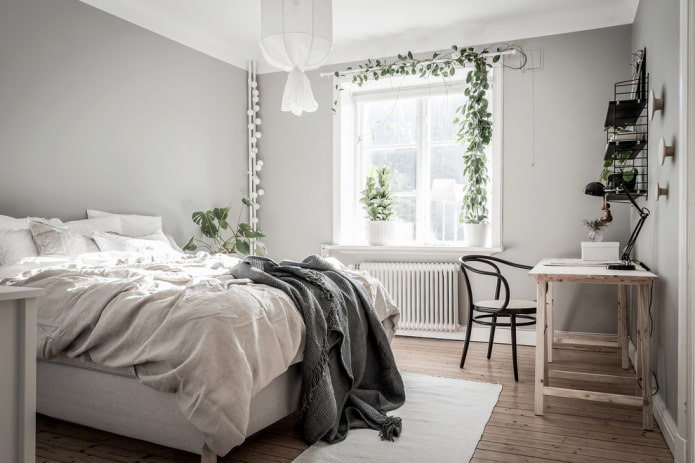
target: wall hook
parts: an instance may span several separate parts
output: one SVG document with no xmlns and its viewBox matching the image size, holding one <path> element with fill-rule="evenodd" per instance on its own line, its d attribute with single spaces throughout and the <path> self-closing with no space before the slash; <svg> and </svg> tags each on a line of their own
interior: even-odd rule
<svg viewBox="0 0 695 463">
<path fill-rule="evenodd" d="M 664 107 L 664 98 L 656 98 L 653 89 L 650 89 L 649 93 L 648 108 L 650 122 L 653 118 L 655 111 L 663 111 Z"/>
<path fill-rule="evenodd" d="M 657 182 L 656 186 L 655 191 L 656 200 L 658 201 L 660 196 L 668 197 L 668 187 L 661 187 Z"/>
<path fill-rule="evenodd" d="M 662 137 L 659 142 L 659 148 L 658 152 L 660 165 L 663 165 L 666 157 L 670 157 L 673 159 L 675 153 L 675 149 L 673 145 L 669 146 L 665 144 L 665 139 Z"/>
</svg>

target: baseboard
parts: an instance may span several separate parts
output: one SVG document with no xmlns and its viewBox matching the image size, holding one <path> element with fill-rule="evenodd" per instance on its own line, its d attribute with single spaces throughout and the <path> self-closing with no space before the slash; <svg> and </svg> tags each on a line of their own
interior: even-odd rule
<svg viewBox="0 0 695 463">
<path fill-rule="evenodd" d="M 677 424 L 669 412 L 661 396 L 657 393 L 653 398 L 653 414 L 658 424 L 664 438 L 674 458 L 674 463 L 685 463 L 686 459 L 686 454 L 687 442 L 680 433 Z M 636 347 L 630 338 L 628 341 L 628 351 L 631 362 L 635 366 L 635 359 Z"/>
<path fill-rule="evenodd" d="M 461 326 L 458 330 L 449 332 L 432 331 L 424 330 L 398 329 L 396 335 L 401 336 L 422 337 L 438 339 L 465 340 L 465 326 Z M 517 331 L 517 345 L 535 346 L 535 329 L 523 329 L 519 328 Z M 471 341 L 482 342 L 488 342 L 489 338 L 489 328 L 480 326 L 473 326 L 471 336 Z M 511 333 L 509 329 L 498 327 L 495 333 L 495 343 L 504 344 L 511 344 Z"/>
<path fill-rule="evenodd" d="M 560 331 L 555 331 L 555 348 L 573 348 L 573 340 L 577 340 L 584 344 L 592 345 L 598 348 L 614 344 L 617 336 L 597 333 L 580 333 Z M 440 331 L 398 329 L 396 333 L 399 336 L 421 337 L 438 339 L 461 340 L 465 340 L 465 326 L 460 326 L 457 330 L 448 332 Z M 517 331 L 517 344 L 527 346 L 536 346 L 536 333 L 535 328 L 527 329 L 519 328 Z M 489 336 L 489 328 L 481 326 L 473 326 L 471 336 L 471 341 L 482 342 L 488 342 Z M 495 338 L 495 343 L 506 344 L 511 344 L 511 331 L 507 328 L 498 327 L 496 331 Z"/>
<path fill-rule="evenodd" d="M 674 463 L 685 463 L 686 447 L 686 440 L 681 436 L 677 425 L 668 411 L 664 402 L 658 393 L 653 399 L 653 414 L 660 428 L 666 442 L 674 457 Z"/>
</svg>

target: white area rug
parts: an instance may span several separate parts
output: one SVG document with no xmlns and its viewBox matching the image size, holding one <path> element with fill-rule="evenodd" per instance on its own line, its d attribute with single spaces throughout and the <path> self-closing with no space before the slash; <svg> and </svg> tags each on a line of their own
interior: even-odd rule
<svg viewBox="0 0 695 463">
<path fill-rule="evenodd" d="M 498 399 L 502 385 L 428 376 L 403 371 L 403 377 L 406 389 L 406 402 L 402 407 L 388 414 L 402 417 L 403 423 L 402 434 L 393 442 L 381 441 L 377 431 L 369 429 L 351 429 L 345 441 L 332 445 L 320 442 L 312 446 L 295 459 L 294 463 L 314 463 L 385 462 L 404 463 L 409 462 L 466 463 L 470 460 Z"/>
</svg>

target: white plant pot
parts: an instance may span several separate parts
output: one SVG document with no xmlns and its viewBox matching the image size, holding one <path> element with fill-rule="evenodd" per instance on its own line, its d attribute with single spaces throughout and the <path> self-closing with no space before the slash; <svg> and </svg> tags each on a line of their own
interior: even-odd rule
<svg viewBox="0 0 695 463">
<path fill-rule="evenodd" d="M 388 245 L 393 244 L 401 240 L 402 223 L 394 221 L 369 221 L 369 245 Z"/>
<path fill-rule="evenodd" d="M 463 225 L 465 242 L 468 247 L 483 247 L 486 245 L 487 241 L 489 225 L 487 224 L 480 224 L 464 223 Z"/>
</svg>

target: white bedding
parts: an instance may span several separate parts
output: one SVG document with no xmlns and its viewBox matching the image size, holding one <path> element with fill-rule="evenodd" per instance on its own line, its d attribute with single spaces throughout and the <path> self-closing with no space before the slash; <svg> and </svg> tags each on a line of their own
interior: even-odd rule
<svg viewBox="0 0 695 463">
<path fill-rule="evenodd" d="M 158 390 L 177 393 L 178 405 L 189 421 L 204 434 L 208 446 L 220 456 L 245 440 L 251 398 L 292 364 L 301 360 L 304 337 L 304 326 L 300 313 L 286 294 L 273 288 L 234 278 L 226 273 L 239 260 L 225 255 L 211 256 L 205 253 L 186 257 L 164 259 L 151 255 L 117 252 L 100 252 L 71 258 L 26 258 L 17 265 L 0 267 L 0 278 L 12 276 L 0 283 L 46 288 L 48 295 L 39 300 L 37 357 L 48 359 L 62 352 L 73 358 L 83 358 L 108 367 L 134 366 L 141 382 Z M 399 312 L 379 284 L 364 275 L 352 274 L 362 281 L 375 301 L 377 310 L 391 338 Z"/>
</svg>

